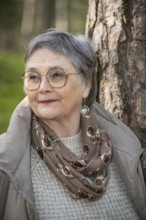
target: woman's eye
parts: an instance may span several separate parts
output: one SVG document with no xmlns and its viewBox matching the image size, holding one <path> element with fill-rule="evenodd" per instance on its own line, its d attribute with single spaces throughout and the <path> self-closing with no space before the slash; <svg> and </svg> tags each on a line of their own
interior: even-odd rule
<svg viewBox="0 0 146 220">
<path fill-rule="evenodd" d="M 39 76 L 34 74 L 34 75 L 27 76 L 29 77 L 27 78 L 31 81 L 35 81 L 40 80 L 40 77 Z"/>
<path fill-rule="evenodd" d="M 52 79 L 61 79 L 65 77 L 65 74 L 64 73 L 54 72 L 56 73 L 52 73 L 51 76 Z"/>
</svg>

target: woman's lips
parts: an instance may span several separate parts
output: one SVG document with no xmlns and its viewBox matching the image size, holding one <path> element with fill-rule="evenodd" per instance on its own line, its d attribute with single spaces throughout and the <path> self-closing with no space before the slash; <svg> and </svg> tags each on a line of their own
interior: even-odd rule
<svg viewBox="0 0 146 220">
<path fill-rule="evenodd" d="M 49 99 L 47 100 L 42 100 L 38 102 L 41 104 L 48 104 L 56 102 L 58 100 L 55 100 L 51 99 L 53 100 Z"/>
</svg>

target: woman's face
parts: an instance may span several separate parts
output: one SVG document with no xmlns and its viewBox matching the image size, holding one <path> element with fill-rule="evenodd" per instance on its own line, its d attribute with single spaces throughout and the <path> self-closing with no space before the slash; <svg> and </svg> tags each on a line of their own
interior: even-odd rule
<svg viewBox="0 0 146 220">
<path fill-rule="evenodd" d="M 82 102 L 83 98 L 87 97 L 89 93 L 90 87 L 89 82 L 88 85 L 78 73 L 73 75 L 69 75 L 68 80 L 65 86 L 61 88 L 53 88 L 46 79 L 46 77 L 42 77 L 42 80 L 40 86 L 37 90 L 33 91 L 26 90 L 26 94 L 27 94 L 30 106 L 34 113 L 39 117 L 48 121 L 51 120 L 67 120 L 71 118 L 74 119 L 80 113 L 80 109 Z M 74 73 L 78 71 L 75 68 L 70 62 L 68 58 L 64 56 L 54 52 L 51 50 L 44 48 L 35 51 L 30 57 L 26 63 L 25 71 L 33 71 L 38 73 L 42 76 L 46 75 L 50 68 L 58 67 L 62 69 L 67 73 Z"/>
</svg>

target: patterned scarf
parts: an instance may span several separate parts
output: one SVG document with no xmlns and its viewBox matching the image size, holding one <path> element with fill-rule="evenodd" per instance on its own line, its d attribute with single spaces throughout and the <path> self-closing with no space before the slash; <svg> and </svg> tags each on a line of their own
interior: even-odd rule
<svg viewBox="0 0 146 220">
<path fill-rule="evenodd" d="M 81 117 L 81 126 L 83 137 L 83 143 L 82 154 L 81 159 L 67 148 L 56 135 L 54 131 L 45 123 L 39 118 L 32 113 L 32 122 L 31 131 L 32 145 L 37 151 L 40 156 L 45 162 L 49 169 L 58 177 L 62 184 L 69 188 L 71 195 L 75 198 L 84 198 L 92 200 L 98 199 L 102 196 L 106 189 L 109 177 L 108 172 L 108 166 L 111 160 L 112 154 L 112 146 L 110 141 L 105 131 L 98 127 L 96 120 L 92 112 L 88 117 Z"/>
</svg>

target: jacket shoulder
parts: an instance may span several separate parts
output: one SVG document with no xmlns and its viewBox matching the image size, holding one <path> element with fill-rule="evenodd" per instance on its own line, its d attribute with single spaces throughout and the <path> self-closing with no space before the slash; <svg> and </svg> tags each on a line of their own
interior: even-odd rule
<svg viewBox="0 0 146 220">
<path fill-rule="evenodd" d="M 117 131 L 120 137 L 123 137 L 123 135 L 126 135 L 132 142 L 135 142 L 135 146 L 137 146 L 137 149 L 141 150 L 142 148 L 140 142 L 138 138 L 132 130 L 125 124 L 112 113 L 107 111 L 107 110 L 102 107 L 99 103 L 95 102 L 93 105 L 92 110 L 94 114 L 95 114 L 98 121 L 101 125 L 105 126 L 106 129 L 104 130 L 108 130 L 109 128 L 109 133 L 111 133 L 114 129 L 113 136 L 115 139 L 116 137 L 115 131 Z"/>
</svg>

